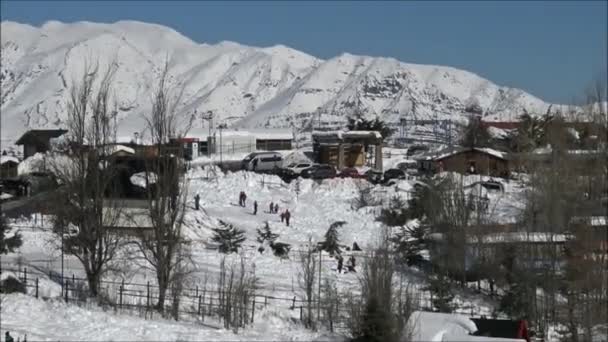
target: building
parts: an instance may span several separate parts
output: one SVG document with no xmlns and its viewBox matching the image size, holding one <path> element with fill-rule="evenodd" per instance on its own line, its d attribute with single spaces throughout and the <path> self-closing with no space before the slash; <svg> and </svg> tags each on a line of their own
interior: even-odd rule
<svg viewBox="0 0 608 342">
<path fill-rule="evenodd" d="M 432 173 L 445 171 L 456 172 L 463 174 L 468 173 L 487 175 L 499 177 L 506 177 L 509 173 L 509 160 L 506 153 L 489 148 L 479 148 L 453 147 L 439 151 L 429 152 L 414 158 L 417 160 L 419 169 L 423 172 L 428 172 Z"/>
<path fill-rule="evenodd" d="M 188 130 L 184 137 L 180 139 L 185 150 L 185 155 L 199 156 L 216 154 L 233 155 L 246 155 L 252 152 L 262 151 L 291 150 L 293 145 L 293 134 L 290 130 L 278 129 L 254 129 L 250 130 L 230 129 L 223 127 L 212 128 L 199 126 L 195 125 Z"/>
<path fill-rule="evenodd" d="M 142 235 L 147 236 L 151 236 L 154 231 L 154 225 L 151 219 L 148 200 L 124 199 L 104 200 L 103 215 L 103 227 L 114 233 L 124 235 L 137 237 Z"/>
<path fill-rule="evenodd" d="M 294 138 L 293 137 L 293 133 L 289 131 L 265 129 L 257 131 L 255 130 L 250 132 L 255 136 L 256 142 L 256 149 L 259 150 L 269 151 L 286 150 L 291 150 Z"/>
<path fill-rule="evenodd" d="M 2 155 L 0 158 L 0 178 L 10 178 L 18 176 L 18 169 L 19 161 L 15 156 Z"/>
<path fill-rule="evenodd" d="M 37 153 L 44 153 L 50 150 L 50 143 L 51 139 L 59 137 L 67 133 L 67 130 L 59 129 L 41 129 L 39 130 L 30 130 L 25 133 L 17 140 L 16 145 L 23 145 L 23 158 L 25 159 Z"/>
<path fill-rule="evenodd" d="M 318 163 L 333 165 L 339 170 L 349 167 L 358 167 L 368 165 L 381 172 L 383 168 L 382 161 L 382 151 L 383 139 L 380 133 L 376 131 L 350 131 L 346 132 L 338 131 L 331 131 L 329 132 L 316 132 L 312 134 L 314 160 Z"/>
</svg>

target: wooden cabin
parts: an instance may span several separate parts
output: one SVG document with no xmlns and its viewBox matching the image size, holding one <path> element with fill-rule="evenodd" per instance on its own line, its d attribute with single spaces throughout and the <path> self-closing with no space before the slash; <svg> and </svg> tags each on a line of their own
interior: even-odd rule
<svg viewBox="0 0 608 342">
<path fill-rule="evenodd" d="M 455 172 L 463 174 L 478 174 L 487 175 L 495 177 L 507 177 L 509 173 L 509 160 L 506 153 L 489 148 L 476 148 L 454 147 L 439 151 L 426 153 L 415 158 L 418 163 L 420 171 L 427 173 L 432 173 L 448 171 L 449 172 Z"/>
<path fill-rule="evenodd" d="M 322 164 L 327 164 L 335 166 L 339 170 L 346 168 L 368 165 L 372 166 L 375 170 L 382 171 L 382 151 L 383 139 L 380 133 L 376 131 L 350 131 L 346 132 L 336 131 L 334 132 L 317 132 L 312 134 L 313 142 L 313 151 L 315 162 Z"/>
<path fill-rule="evenodd" d="M 19 160 L 15 157 L 6 155 L 2 155 L 0 158 L 0 178 L 10 178 L 18 176 L 18 170 Z"/>
</svg>

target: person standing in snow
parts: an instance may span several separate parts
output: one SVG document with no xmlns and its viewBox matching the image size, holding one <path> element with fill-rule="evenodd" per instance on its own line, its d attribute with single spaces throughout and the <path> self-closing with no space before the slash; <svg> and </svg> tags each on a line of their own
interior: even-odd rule
<svg viewBox="0 0 608 342">
<path fill-rule="evenodd" d="M 286 209 L 284 215 L 285 213 L 285 220 L 286 226 L 289 226 L 290 219 L 291 215 L 288 209 Z"/>
<path fill-rule="evenodd" d="M 337 256 L 338 261 L 338 265 L 337 267 L 338 273 L 342 273 L 343 263 L 343 257 L 340 255 Z"/>
<path fill-rule="evenodd" d="M 253 210 L 253 215 L 257 215 L 258 205 L 257 201 L 254 201 L 253 205 L 254 211 Z"/>
<path fill-rule="evenodd" d="M 194 197 L 195 203 L 195 210 L 197 210 L 198 211 L 200 207 L 200 195 L 198 194 Z"/>
<path fill-rule="evenodd" d="M 243 192 L 243 202 L 242 206 L 245 207 L 246 207 L 246 202 L 247 196 L 245 192 Z"/>
<path fill-rule="evenodd" d="M 355 267 L 355 259 L 353 255 L 351 255 L 348 262 L 347 267 L 350 273 L 351 272 L 356 272 Z"/>
<path fill-rule="evenodd" d="M 14 340 L 10 334 L 8 330 L 5 334 L 5 342 L 14 342 Z"/>
<path fill-rule="evenodd" d="M 239 194 L 239 198 L 238 203 L 239 201 L 239 206 L 242 206 L 243 200 L 243 192 L 242 190 Z"/>
<path fill-rule="evenodd" d="M 278 203 L 275 203 L 274 209 L 274 213 L 278 213 L 279 211 L 279 207 Z"/>
<path fill-rule="evenodd" d="M 285 217 L 285 213 L 282 213 L 280 214 L 281 222 L 284 222 Z"/>
<path fill-rule="evenodd" d="M 272 215 L 274 208 L 274 203 L 272 202 L 271 201 L 269 207 L 269 211 Z"/>
</svg>

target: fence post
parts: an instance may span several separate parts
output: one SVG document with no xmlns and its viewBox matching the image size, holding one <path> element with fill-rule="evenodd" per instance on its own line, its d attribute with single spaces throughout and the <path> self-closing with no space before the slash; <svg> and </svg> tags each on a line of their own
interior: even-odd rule
<svg viewBox="0 0 608 342">
<path fill-rule="evenodd" d="M 267 307 L 267 303 L 268 297 L 266 296 L 264 296 L 264 303 L 265 309 Z"/>
<path fill-rule="evenodd" d="M 196 297 L 200 297 L 199 296 L 198 284 L 196 287 Z"/>
<path fill-rule="evenodd" d="M 123 298 L 124 281 L 124 279 L 123 278 L 121 285 L 119 289 L 119 307 L 122 308 Z"/>
<path fill-rule="evenodd" d="M 200 296 L 198 296 L 198 315 L 202 314 L 201 313 L 201 307 L 202 297 Z"/>
<path fill-rule="evenodd" d="M 252 304 L 251 322 L 252 323 L 254 322 L 255 308 L 255 296 L 254 296 Z"/>
<path fill-rule="evenodd" d="M 149 309 L 150 303 L 150 283 L 148 280 L 147 285 L 147 309 Z"/>
<path fill-rule="evenodd" d="M 73 273 L 72 276 L 72 284 L 75 284 L 75 277 Z"/>
<path fill-rule="evenodd" d="M 27 268 L 24 268 L 24 284 L 27 288 Z"/>
<path fill-rule="evenodd" d="M 35 287 L 36 285 L 35 290 L 35 297 L 38 298 L 39 296 L 39 280 L 40 279 L 36 278 Z"/>
<path fill-rule="evenodd" d="M 300 311 L 300 320 L 303 321 L 303 306 L 301 306 L 299 307 Z"/>
<path fill-rule="evenodd" d="M 68 300 L 68 290 L 69 282 L 68 280 L 64 280 L 65 288 L 65 301 L 67 304 Z"/>
</svg>

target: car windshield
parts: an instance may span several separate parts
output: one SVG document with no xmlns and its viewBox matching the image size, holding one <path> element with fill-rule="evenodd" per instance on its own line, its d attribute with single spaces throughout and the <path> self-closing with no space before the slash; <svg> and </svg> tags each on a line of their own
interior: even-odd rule
<svg viewBox="0 0 608 342">
<path fill-rule="evenodd" d="M 304 167 L 308 167 L 311 165 L 309 164 L 299 164 L 296 166 L 300 168 Z"/>
<path fill-rule="evenodd" d="M 287 167 L 290 168 L 296 167 L 296 164 L 294 163 L 289 164 Z"/>
</svg>

